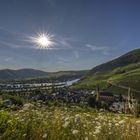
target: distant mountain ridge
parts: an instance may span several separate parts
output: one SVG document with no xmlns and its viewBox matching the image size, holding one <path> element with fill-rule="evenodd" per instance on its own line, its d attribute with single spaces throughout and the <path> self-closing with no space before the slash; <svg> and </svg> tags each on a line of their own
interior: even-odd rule
<svg viewBox="0 0 140 140">
<path fill-rule="evenodd" d="M 6 69 L 2 69 L 4 70 L 0 70 L 0 79 L 18 79 L 23 78 L 34 77 L 47 76 L 48 73 L 40 70 L 30 69 L 22 69 L 16 70 Z"/>
<path fill-rule="evenodd" d="M 7 69 L 4 69 L 0 70 L 0 80 L 6 80 L 25 79 L 31 78 L 32 80 L 32 78 L 35 79 L 42 78 L 63 79 L 68 79 L 72 78 L 72 79 L 76 78 L 80 78 L 85 75 L 88 71 L 89 70 L 73 71 L 67 71 L 51 72 L 47 72 L 39 70 L 33 69 L 21 69 L 17 70 Z"/>
</svg>

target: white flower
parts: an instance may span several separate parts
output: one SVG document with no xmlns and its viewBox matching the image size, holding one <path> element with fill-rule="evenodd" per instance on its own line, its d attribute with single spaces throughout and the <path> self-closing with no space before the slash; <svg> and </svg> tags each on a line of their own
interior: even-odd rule
<svg viewBox="0 0 140 140">
<path fill-rule="evenodd" d="M 24 137 L 28 134 L 23 134 L 23 138 Z"/>
<path fill-rule="evenodd" d="M 12 123 L 11 119 L 10 121 L 9 119 L 7 123 Z"/>
<path fill-rule="evenodd" d="M 72 133 L 74 135 L 78 134 L 80 132 L 77 130 L 73 130 Z"/>
<path fill-rule="evenodd" d="M 95 118 L 96 121 L 98 121 L 98 118 Z"/>
<path fill-rule="evenodd" d="M 83 127 L 87 127 L 84 123 Z"/>
<path fill-rule="evenodd" d="M 119 126 L 118 122 L 117 124 L 116 122 L 115 126 Z"/>
<path fill-rule="evenodd" d="M 76 115 L 75 116 L 75 123 L 80 123 L 80 115 L 78 114 Z"/>
<path fill-rule="evenodd" d="M 111 126 L 113 125 L 109 122 L 108 125 Z"/>
<path fill-rule="evenodd" d="M 101 126 L 97 126 L 94 128 L 98 129 L 101 129 Z"/>
<path fill-rule="evenodd" d="M 46 132 L 42 137 L 42 138 L 46 138 L 47 136 Z"/>
<path fill-rule="evenodd" d="M 71 122 L 67 121 L 61 126 L 65 128 L 69 125 L 69 123 Z"/>
<path fill-rule="evenodd" d="M 140 124 L 140 120 L 139 120 L 135 122 L 138 124 Z"/>
<path fill-rule="evenodd" d="M 96 129 L 94 133 L 95 134 L 99 134 L 100 133 L 100 129 Z"/>
<path fill-rule="evenodd" d="M 123 120 L 119 121 L 119 124 L 124 124 L 125 122 L 126 121 Z"/>
<path fill-rule="evenodd" d="M 33 104 L 29 103 L 25 104 L 24 103 L 23 110 L 28 110 L 28 109 L 33 107 Z"/>
<path fill-rule="evenodd" d="M 65 121 L 69 121 L 70 119 L 71 118 L 67 117 L 66 116 Z"/>
<path fill-rule="evenodd" d="M 100 122 L 95 123 L 99 126 L 101 125 Z"/>
<path fill-rule="evenodd" d="M 136 128 L 133 126 L 132 129 L 133 130 Z"/>
<path fill-rule="evenodd" d="M 101 126 L 97 126 L 96 125 L 94 134 L 99 134 L 101 130 Z"/>
</svg>

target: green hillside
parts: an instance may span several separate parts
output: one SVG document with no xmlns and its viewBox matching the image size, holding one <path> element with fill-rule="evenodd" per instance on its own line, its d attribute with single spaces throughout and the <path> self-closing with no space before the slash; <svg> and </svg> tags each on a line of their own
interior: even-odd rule
<svg viewBox="0 0 140 140">
<path fill-rule="evenodd" d="M 48 71 L 47 76 L 34 77 L 34 78 L 31 77 L 30 79 L 30 77 L 23 79 L 18 80 L 21 82 L 21 81 L 26 83 L 27 82 L 36 82 L 34 81 L 39 82 L 47 82 L 52 81 L 50 82 L 55 81 L 66 81 L 70 80 L 79 79 L 85 76 L 89 71 L 87 70 L 83 70 L 79 71 L 65 71 L 53 72 L 49 72 Z"/>
<path fill-rule="evenodd" d="M 118 58 L 103 64 L 97 66 L 91 70 L 89 74 L 93 74 L 97 73 L 102 72 L 110 71 L 116 68 L 130 65 L 131 64 L 139 63 L 140 61 L 140 49 L 136 49 L 123 55 L 119 57 Z"/>
<path fill-rule="evenodd" d="M 68 79 L 73 79 L 80 78 L 84 76 L 88 73 L 88 70 L 82 70 L 80 71 L 62 71 L 51 73 L 48 74 L 48 78 L 54 79 L 58 80 L 57 79 L 59 80 Z"/>
<path fill-rule="evenodd" d="M 116 59 L 106 63 L 98 66 L 94 68 L 89 72 L 87 76 L 82 79 L 81 80 L 77 85 L 74 85 L 74 88 L 78 88 L 95 89 L 96 85 L 99 84 L 101 89 L 111 91 L 115 93 L 119 93 L 126 94 L 128 90 L 129 86 L 130 87 L 134 94 L 140 96 L 140 49 L 139 49 L 132 51 Z"/>
<path fill-rule="evenodd" d="M 42 77 L 43 75 L 43 77 L 48 75 L 48 73 L 40 70 L 32 69 L 21 69 L 17 70 L 7 69 L 2 69 L 4 70 L 0 70 L 0 80 L 6 80 L 11 79 L 9 80 L 16 79 L 22 79 L 30 77 L 32 78 L 37 77 Z"/>
<path fill-rule="evenodd" d="M 24 81 L 29 80 L 34 80 L 38 81 L 42 80 L 46 81 L 47 80 L 69 80 L 78 78 L 78 79 L 84 76 L 88 73 L 88 70 L 74 71 L 67 71 L 51 72 L 47 72 L 39 70 L 33 69 L 24 69 L 16 70 L 6 69 L 2 69 L 4 70 L 0 70 L 0 81 L 16 80 L 19 81 L 26 80 Z"/>
</svg>

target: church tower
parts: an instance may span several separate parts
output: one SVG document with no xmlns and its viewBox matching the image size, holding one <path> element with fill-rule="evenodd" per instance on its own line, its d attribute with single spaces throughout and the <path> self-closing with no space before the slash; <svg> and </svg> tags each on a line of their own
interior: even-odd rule
<svg viewBox="0 0 140 140">
<path fill-rule="evenodd" d="M 96 101 L 99 101 L 100 100 L 100 96 L 99 85 L 97 85 L 96 90 Z"/>
</svg>

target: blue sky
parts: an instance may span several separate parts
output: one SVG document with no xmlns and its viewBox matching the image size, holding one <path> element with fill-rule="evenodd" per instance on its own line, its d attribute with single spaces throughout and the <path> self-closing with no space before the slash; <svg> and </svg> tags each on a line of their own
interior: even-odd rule
<svg viewBox="0 0 140 140">
<path fill-rule="evenodd" d="M 140 48 L 140 0 L 0 0 L 0 69 L 10 68 L 12 69 L 29 68 L 33 68 L 48 71 L 71 70 L 80 70 L 93 68 L 95 66 L 102 63 L 115 58 L 118 56 L 136 48 Z M 29 42 L 29 36 L 36 36 L 36 34 L 43 31 L 52 34 L 55 42 L 53 49 L 46 50 L 42 49 L 37 49 L 33 43 Z"/>
</svg>

